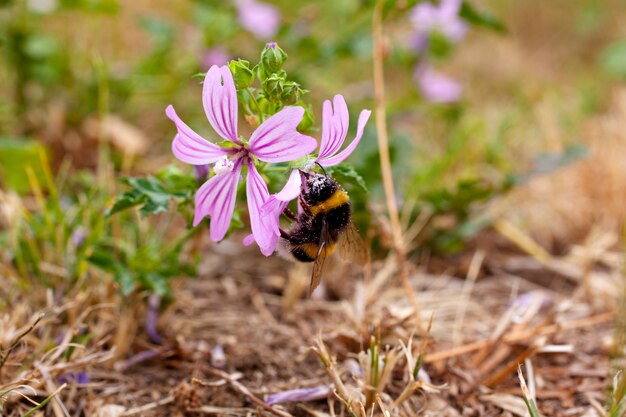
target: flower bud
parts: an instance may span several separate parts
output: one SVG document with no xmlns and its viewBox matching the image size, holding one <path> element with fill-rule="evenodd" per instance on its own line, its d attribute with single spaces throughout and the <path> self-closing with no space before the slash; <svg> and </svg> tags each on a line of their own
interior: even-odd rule
<svg viewBox="0 0 626 417">
<path fill-rule="evenodd" d="M 228 64 L 229 68 L 233 75 L 234 80 L 237 88 L 242 89 L 247 87 L 251 85 L 254 80 L 255 76 L 252 70 L 250 69 L 249 62 L 245 60 L 240 59 L 236 61 L 232 61 Z"/>
<path fill-rule="evenodd" d="M 287 54 L 274 42 L 268 42 L 261 54 L 261 65 L 266 75 L 272 74 L 278 72 L 282 67 L 287 58 Z"/>
<path fill-rule="evenodd" d="M 283 70 L 281 73 L 274 73 L 269 76 L 263 83 L 264 90 L 268 98 L 275 99 L 279 99 L 283 93 L 286 75 L 285 75 Z"/>
<path fill-rule="evenodd" d="M 301 90 L 298 83 L 292 81 L 288 81 L 283 84 L 283 90 L 281 96 L 281 100 L 286 104 L 294 104 L 301 99 Z"/>
</svg>

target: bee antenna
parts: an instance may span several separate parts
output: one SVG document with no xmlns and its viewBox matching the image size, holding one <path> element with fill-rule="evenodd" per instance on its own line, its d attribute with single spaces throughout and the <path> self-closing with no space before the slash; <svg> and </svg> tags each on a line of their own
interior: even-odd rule
<svg viewBox="0 0 626 417">
<path fill-rule="evenodd" d="M 328 176 L 325 170 L 322 165 L 318 162 L 316 160 L 315 164 L 321 169 L 325 176 Z"/>
</svg>

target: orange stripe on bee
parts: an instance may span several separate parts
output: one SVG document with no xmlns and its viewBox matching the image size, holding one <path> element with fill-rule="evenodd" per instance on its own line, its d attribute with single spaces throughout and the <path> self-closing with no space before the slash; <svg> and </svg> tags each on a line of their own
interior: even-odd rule
<svg viewBox="0 0 626 417">
<path fill-rule="evenodd" d="M 349 202 L 349 198 L 346 192 L 340 189 L 338 189 L 332 196 L 323 202 L 319 204 L 309 207 L 309 209 L 314 216 L 321 213 L 326 213 Z"/>
<path fill-rule="evenodd" d="M 312 243 L 306 243 L 301 245 L 302 248 L 306 255 L 312 259 L 316 259 L 318 255 L 319 245 Z M 328 256 L 334 252 L 335 248 L 335 243 L 326 242 L 325 246 L 322 250 L 322 255 Z"/>
</svg>

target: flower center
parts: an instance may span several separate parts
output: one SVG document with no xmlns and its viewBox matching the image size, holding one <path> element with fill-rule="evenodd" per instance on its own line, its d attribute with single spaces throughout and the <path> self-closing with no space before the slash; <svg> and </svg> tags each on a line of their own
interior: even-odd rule
<svg viewBox="0 0 626 417">
<path fill-rule="evenodd" d="M 225 155 L 223 158 L 216 162 L 213 168 L 214 171 L 216 175 L 221 175 L 230 172 L 232 172 L 234 168 L 234 162 L 226 157 Z"/>
</svg>

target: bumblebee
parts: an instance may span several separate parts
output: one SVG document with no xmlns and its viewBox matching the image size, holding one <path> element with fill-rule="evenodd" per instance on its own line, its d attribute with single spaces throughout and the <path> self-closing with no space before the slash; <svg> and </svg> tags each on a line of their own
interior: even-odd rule
<svg viewBox="0 0 626 417">
<path fill-rule="evenodd" d="M 281 231 L 281 236 L 292 256 L 298 261 L 314 263 L 309 291 L 309 296 L 319 284 L 326 264 L 326 260 L 332 253 L 337 252 L 343 260 L 351 261 L 363 265 L 368 261 L 368 252 L 360 236 L 351 219 L 351 209 L 349 196 L 333 178 L 322 174 L 301 172 L 305 179 L 299 199 L 301 213 L 297 216 L 286 210 L 285 215 L 296 222 L 289 231 Z"/>
</svg>

